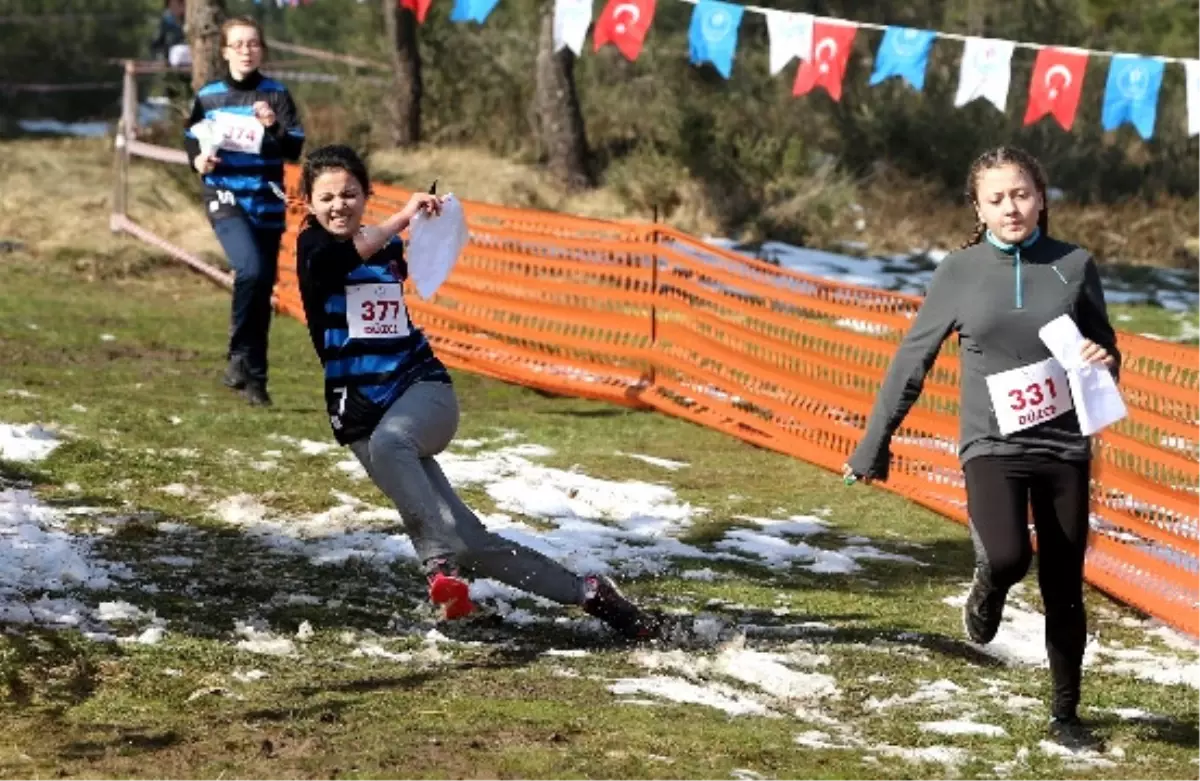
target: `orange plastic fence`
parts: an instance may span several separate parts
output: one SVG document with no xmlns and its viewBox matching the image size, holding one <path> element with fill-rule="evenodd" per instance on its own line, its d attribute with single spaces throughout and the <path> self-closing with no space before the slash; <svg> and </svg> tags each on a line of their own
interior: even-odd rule
<svg viewBox="0 0 1200 781">
<path fill-rule="evenodd" d="M 891 356 L 921 302 L 916 297 L 829 281 L 748 259 L 662 225 L 611 222 L 469 202 L 465 206 L 472 239 L 453 273 L 431 302 L 410 296 L 410 311 L 448 365 L 553 392 L 660 410 L 830 469 L 839 469 L 859 438 Z M 1197 350 L 1121 332 L 1119 342 L 1126 359 L 1121 381 L 1130 416 L 1097 438 L 1093 487 L 1093 537 L 1085 572 L 1091 584 L 1193 635 L 1198 633 L 1198 493 L 1200 489 L 1200 414 L 1197 391 L 1200 357 Z M 960 522 L 966 521 L 963 479 L 956 455 L 958 359 L 956 346 L 948 344 L 934 367 L 921 398 L 894 439 L 892 477 L 885 487 Z M 282 309 L 303 319 L 295 278 L 294 233 L 304 213 L 293 200 L 277 292 Z M 380 185 L 369 209 L 380 219 L 398 209 L 411 193 Z M 288 188 L 295 198 L 298 171 L 289 169 Z"/>
<path fill-rule="evenodd" d="M 892 354 L 921 303 L 917 297 L 829 281 L 749 259 L 661 225 L 615 222 L 466 202 L 471 239 L 456 268 L 431 302 L 409 293 L 409 310 L 449 366 L 548 391 L 661 411 L 837 471 L 858 440 Z M 1200 351 L 1121 332 L 1118 340 L 1125 359 L 1121 385 L 1130 416 L 1096 438 L 1092 490 L 1092 538 L 1084 575 L 1096 587 L 1194 636 L 1200 633 L 1198 614 L 1200 459 Z M 893 441 L 892 476 L 884 487 L 960 522 L 966 522 L 964 480 L 956 457 L 958 360 L 956 347 L 949 342 L 933 367 L 922 395 Z M 288 166 L 289 230 L 282 248 L 275 299 L 278 309 L 304 320 L 295 269 L 295 236 L 304 214 L 298 198 L 298 168 Z M 224 285 L 228 275 L 136 224 L 122 211 L 115 211 L 111 225 L 154 244 Z M 379 220 L 400 208 L 410 192 L 379 185 L 368 209 Z M 133 154 L 177 163 L 179 152 L 128 139 L 124 148 Z"/>
<path fill-rule="evenodd" d="M 745 258 L 661 225 L 613 222 L 470 202 L 465 204 L 472 239 L 452 274 L 431 302 L 409 296 L 410 310 L 447 365 L 540 389 L 665 412 L 837 471 L 858 440 L 892 354 L 921 303 L 917 297 L 829 281 Z M 1094 533 L 1084 573 L 1091 584 L 1193 635 L 1200 634 L 1200 402 L 1200 351 L 1121 332 L 1118 339 L 1124 358 L 1121 385 L 1130 416 L 1098 437 L 1092 488 Z M 956 458 L 958 358 L 955 346 L 948 343 L 934 366 L 921 399 L 893 441 L 892 477 L 884 487 L 960 522 L 966 522 L 963 477 Z M 121 174 L 133 156 L 186 164 L 185 154 L 136 139 L 137 74 L 146 65 L 127 60 L 116 154 Z M 298 168 L 288 166 L 289 230 L 281 254 L 276 306 L 303 321 L 295 270 L 294 239 L 304 213 L 297 196 Z M 124 178 L 118 175 L 112 226 L 153 244 L 223 285 L 229 275 L 140 226 L 125 213 Z M 379 185 L 369 210 L 380 219 L 398 209 L 411 193 Z"/>
</svg>

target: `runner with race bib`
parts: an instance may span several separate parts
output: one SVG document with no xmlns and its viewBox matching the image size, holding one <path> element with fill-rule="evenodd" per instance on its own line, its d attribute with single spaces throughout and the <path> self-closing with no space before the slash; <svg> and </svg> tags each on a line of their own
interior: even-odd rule
<svg viewBox="0 0 1200 781">
<path fill-rule="evenodd" d="M 845 467 L 846 480 L 887 480 L 891 439 L 915 401 L 946 337 L 958 333 L 961 367 L 959 456 L 965 473 L 970 529 L 976 553 L 974 580 L 963 611 L 964 628 L 973 643 L 986 644 L 996 636 L 1009 589 L 1025 576 L 1033 558 L 1028 523 L 1031 507 L 1039 554 L 1038 580 L 1045 605 L 1047 648 L 1053 684 L 1050 731 L 1053 738 L 1071 746 L 1097 746 L 1096 738 L 1077 716 L 1086 627 L 1082 588 L 1089 524 L 1090 439 L 1080 432 L 1066 373 L 1039 336 L 1040 328 L 1064 314 L 1074 320 L 1085 339 L 1080 357 L 1118 372 L 1119 359 L 1096 264 L 1085 249 L 1049 237 L 1045 174 L 1037 160 L 1021 150 L 1003 146 L 978 157 L 969 171 L 966 195 L 976 212 L 977 228 L 972 240 L 940 262 L 916 319 L 894 357 L 861 441 Z"/>
<path fill-rule="evenodd" d="M 258 71 L 267 49 L 260 24 L 248 17 L 235 17 L 222 24 L 222 55 L 228 64 L 228 74 L 197 91 L 184 139 L 189 159 L 203 179 L 206 212 L 235 274 L 227 366 L 222 380 L 228 387 L 242 391 L 250 403 L 260 407 L 272 403 L 267 390 L 267 352 L 278 251 L 285 224 L 286 204 L 281 196 L 284 162 L 299 160 L 305 136 L 294 103 L 285 85 L 264 76 Z"/>
<path fill-rule="evenodd" d="M 578 605 L 630 639 L 651 639 L 661 631 L 660 618 L 636 608 L 603 574 L 577 575 L 548 557 L 490 532 L 455 493 L 434 457 L 449 445 L 457 429 L 460 411 L 449 373 L 434 354 L 425 336 L 411 321 L 404 302 L 403 284 L 409 273 L 399 235 L 420 211 L 433 217 L 441 213 L 442 200 L 430 193 L 416 193 L 404 208 L 377 226 L 361 225 L 370 188 L 367 168 L 354 151 L 345 146 L 328 146 L 309 154 L 302 170 L 302 190 L 311 214 L 297 240 L 297 270 L 309 333 L 324 370 L 327 408 L 335 440 L 349 447 L 376 485 L 395 503 L 427 577 L 430 600 L 451 620 L 475 611 L 463 573 L 470 571 L 565 605 Z"/>
</svg>

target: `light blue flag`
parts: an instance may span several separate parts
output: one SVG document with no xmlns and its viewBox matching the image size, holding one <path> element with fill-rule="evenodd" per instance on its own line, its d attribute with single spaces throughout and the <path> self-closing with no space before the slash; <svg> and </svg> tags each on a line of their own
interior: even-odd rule
<svg viewBox="0 0 1200 781">
<path fill-rule="evenodd" d="M 868 84 L 874 86 L 891 77 L 898 76 L 906 80 L 919 92 L 923 89 L 928 58 L 935 36 L 935 32 L 910 28 L 888 27 L 876 55 L 874 71 Z"/>
<path fill-rule="evenodd" d="M 730 78 L 737 42 L 738 30 L 744 11 L 742 6 L 714 0 L 699 0 L 692 15 L 689 31 L 689 51 L 691 64 L 698 65 L 710 62 L 725 79 Z"/>
<path fill-rule="evenodd" d="M 1156 119 L 1157 103 L 1164 72 L 1164 62 L 1153 58 L 1131 55 L 1115 55 L 1111 61 L 1102 108 L 1102 125 L 1105 131 L 1110 131 L 1127 122 L 1134 126 L 1143 139 L 1149 140 L 1153 135 Z"/>
<path fill-rule="evenodd" d="M 474 21 L 480 24 L 484 23 L 486 19 L 495 8 L 500 0 L 456 0 L 449 19 L 454 22 L 463 22 Z"/>
</svg>

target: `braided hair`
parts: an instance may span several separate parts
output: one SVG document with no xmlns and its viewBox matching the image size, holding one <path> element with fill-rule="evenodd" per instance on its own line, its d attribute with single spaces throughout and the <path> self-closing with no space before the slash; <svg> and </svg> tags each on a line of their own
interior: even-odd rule
<svg viewBox="0 0 1200 781">
<path fill-rule="evenodd" d="M 1019 148 L 1008 146 L 1000 146 L 984 153 L 975 159 L 969 169 L 965 191 L 966 200 L 976 212 L 977 222 L 972 235 L 959 249 L 963 249 L 981 242 L 987 230 L 986 224 L 978 218 L 978 196 L 977 191 L 979 176 L 983 171 L 1010 164 L 1019 166 L 1033 181 L 1042 201 L 1042 206 L 1038 219 L 1038 226 L 1043 236 L 1048 234 L 1048 220 L 1047 177 L 1041 164 L 1034 156 Z"/>
</svg>

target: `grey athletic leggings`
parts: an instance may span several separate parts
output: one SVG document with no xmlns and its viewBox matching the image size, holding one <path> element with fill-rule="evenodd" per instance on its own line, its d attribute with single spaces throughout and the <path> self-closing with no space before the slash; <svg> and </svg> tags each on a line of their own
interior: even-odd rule
<svg viewBox="0 0 1200 781">
<path fill-rule="evenodd" d="M 375 483 L 394 501 L 418 556 L 427 568 L 436 558 L 449 558 L 477 576 L 487 577 L 563 604 L 580 604 L 584 589 L 582 578 L 546 556 L 487 531 L 477 517 L 456 494 L 433 456 L 447 448 L 457 430 L 460 409 L 452 385 L 438 382 L 418 382 L 393 403 L 370 436 L 351 443 L 350 448 Z"/>
</svg>

